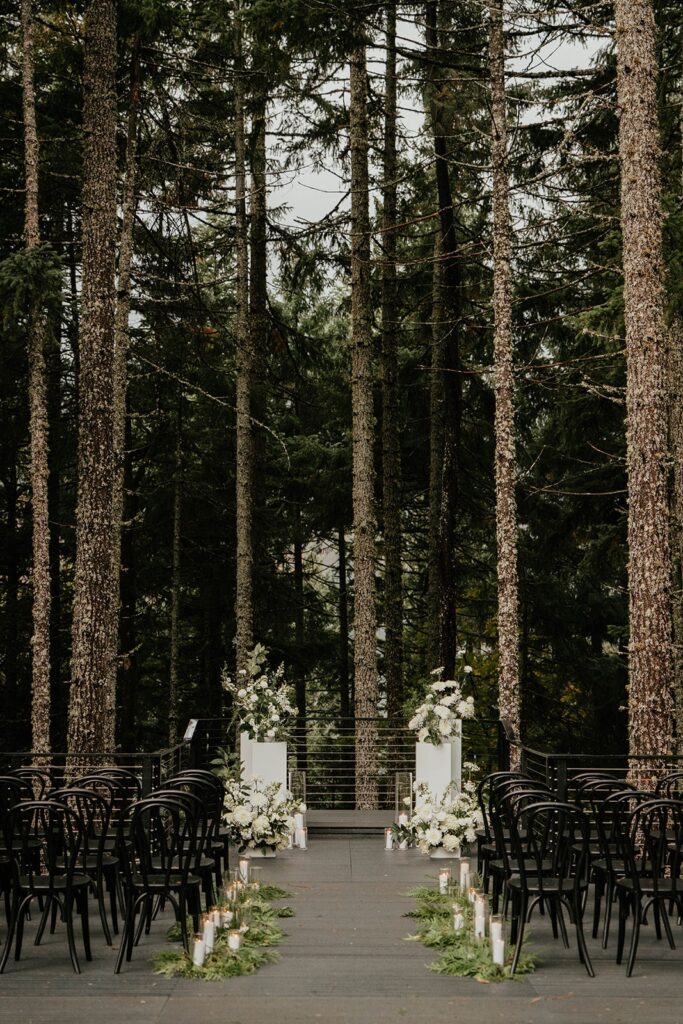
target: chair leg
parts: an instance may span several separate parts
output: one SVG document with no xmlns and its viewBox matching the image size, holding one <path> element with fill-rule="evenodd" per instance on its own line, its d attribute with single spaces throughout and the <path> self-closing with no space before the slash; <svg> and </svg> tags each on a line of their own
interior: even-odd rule
<svg viewBox="0 0 683 1024">
<path fill-rule="evenodd" d="M 118 920 L 117 893 L 117 878 L 116 869 L 114 868 L 108 871 L 107 880 L 107 885 L 109 893 L 111 918 L 112 924 L 112 931 L 115 936 L 119 933 Z"/>
<path fill-rule="evenodd" d="M 655 926 L 656 939 L 661 941 L 662 936 L 661 921 L 661 909 L 658 900 L 653 900 L 653 914 Z"/>
<path fill-rule="evenodd" d="M 616 964 L 622 964 L 625 935 L 626 920 L 628 912 L 627 904 L 628 900 L 627 894 L 623 892 L 619 892 L 619 919 Z"/>
<path fill-rule="evenodd" d="M 558 901 L 557 906 L 557 918 L 558 920 L 560 933 L 564 948 L 568 949 L 570 945 L 568 937 L 567 930 L 564 918 L 562 901 Z"/>
<path fill-rule="evenodd" d="M 39 946 L 41 942 L 51 909 L 52 909 L 53 898 L 52 894 L 48 894 L 45 899 L 39 924 L 34 941 L 34 946 Z"/>
<path fill-rule="evenodd" d="M 589 977 L 595 977 L 595 973 L 587 949 L 583 927 L 583 920 L 582 916 L 580 898 L 574 903 L 575 924 L 577 943 L 581 961 L 583 962 Z"/>
<path fill-rule="evenodd" d="M 557 907 L 554 900 L 549 900 L 549 914 L 551 923 L 553 938 L 557 941 L 558 933 Z"/>
<path fill-rule="evenodd" d="M 607 949 L 612 911 L 614 900 L 614 884 L 610 875 L 606 883 L 605 906 L 605 917 L 603 929 L 602 946 L 603 949 Z"/>
<path fill-rule="evenodd" d="M 603 875 L 596 872 L 595 877 L 594 912 L 593 915 L 592 936 L 595 940 L 598 936 L 599 923 L 600 919 L 601 903 L 605 888 L 605 883 Z"/>
<path fill-rule="evenodd" d="M 131 895 L 125 906 L 122 921 L 122 929 L 119 948 L 115 965 L 115 973 L 120 973 L 127 948 L 129 935 L 133 929 L 133 919 L 132 915 L 133 907 L 133 896 Z"/>
<path fill-rule="evenodd" d="M 186 952 L 189 952 L 189 941 L 187 929 L 187 917 L 186 894 L 184 889 L 181 889 L 179 895 L 179 911 L 181 936 L 183 947 Z"/>
<path fill-rule="evenodd" d="M 510 973 L 514 975 L 518 965 L 522 947 L 528 907 L 528 901 L 526 895 L 520 894 L 519 899 L 519 907 L 517 936 L 513 958 L 510 969 Z"/>
<path fill-rule="evenodd" d="M 88 893 L 87 888 L 83 888 L 77 898 L 80 903 L 80 911 L 82 934 L 85 955 L 87 961 L 92 961 L 92 956 L 90 938 L 89 920 L 88 899 Z M 105 932 L 105 936 L 108 936 L 108 945 L 111 945 L 111 937 L 108 933 L 108 927 Z M 103 921 L 106 923 L 106 916 Z"/>
<path fill-rule="evenodd" d="M 76 949 L 73 922 L 73 911 L 74 897 L 71 895 L 66 895 L 64 902 L 64 907 L 66 922 L 67 935 L 69 950 L 73 968 L 75 972 L 80 974 L 81 972 Z"/>
<path fill-rule="evenodd" d="M 498 914 L 499 910 L 499 905 L 501 886 L 500 874 L 496 873 L 492 875 L 493 886 L 492 884 L 491 911 L 492 914 Z"/>
<path fill-rule="evenodd" d="M 100 918 L 106 942 L 108 946 L 112 946 L 112 938 L 108 923 L 105 904 L 104 879 L 102 873 L 98 871 L 95 883 L 95 888 Z"/>
<path fill-rule="evenodd" d="M 636 896 L 635 900 L 633 930 L 631 944 L 627 967 L 627 977 L 631 977 L 635 961 L 639 938 L 639 933 L 643 915 L 642 912 L 642 906 L 640 901 Z"/>
<path fill-rule="evenodd" d="M 666 907 L 664 904 L 661 909 L 662 911 L 662 920 L 670 949 L 674 950 L 676 948 Z"/>
<path fill-rule="evenodd" d="M 23 935 L 26 916 L 30 906 L 31 899 L 31 895 L 26 895 L 20 904 L 17 915 L 16 928 L 15 961 L 20 961 L 21 953 L 23 942 Z"/>
<path fill-rule="evenodd" d="M 17 893 L 10 901 L 9 910 L 7 914 L 7 933 L 2 953 L 0 956 L 0 975 L 4 972 L 11 949 L 15 932 L 20 900 Z"/>
</svg>

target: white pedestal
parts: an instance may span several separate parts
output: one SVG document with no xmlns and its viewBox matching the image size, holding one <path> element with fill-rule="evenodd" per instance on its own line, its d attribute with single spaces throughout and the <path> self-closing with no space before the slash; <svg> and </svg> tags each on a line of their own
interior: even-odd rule
<svg viewBox="0 0 683 1024">
<path fill-rule="evenodd" d="M 449 786 L 454 782 L 460 792 L 462 777 L 462 758 L 461 723 L 458 723 L 458 731 L 452 742 L 444 743 L 437 745 L 421 742 L 416 743 L 416 766 L 415 779 L 417 784 L 426 784 L 433 796 L 440 800 Z"/>
<path fill-rule="evenodd" d="M 287 788 L 287 742 L 267 742 L 251 741 L 251 765 L 252 777 L 257 777 L 261 779 L 267 784 L 278 783 L 285 792 Z"/>
</svg>

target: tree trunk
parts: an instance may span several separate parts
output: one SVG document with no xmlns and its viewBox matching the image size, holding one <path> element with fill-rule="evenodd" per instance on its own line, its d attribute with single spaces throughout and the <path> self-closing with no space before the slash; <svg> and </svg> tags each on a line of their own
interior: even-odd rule
<svg viewBox="0 0 683 1024">
<path fill-rule="evenodd" d="M 378 691 L 376 651 L 375 564 L 376 523 L 375 518 L 373 441 L 374 433 L 372 342 L 372 317 L 370 283 L 370 231 L 368 205 L 368 158 L 367 79 L 365 50 L 361 46 L 353 53 L 350 70 L 351 227 L 352 294 L 351 299 L 352 361 L 352 421 L 354 542 L 354 654 L 356 737 L 356 804 L 359 809 L 375 809 L 378 799 L 376 722 Z"/>
<path fill-rule="evenodd" d="M 32 581 L 33 595 L 32 610 L 33 622 L 32 645 L 32 750 L 47 753 L 50 749 L 50 612 L 51 602 L 49 513 L 48 494 L 49 467 L 47 391 L 45 354 L 45 327 L 40 301 L 36 297 L 30 310 L 28 330 L 30 466 L 32 516 Z M 38 193 L 38 171 L 39 149 L 36 120 L 34 81 L 34 46 L 32 0 L 21 0 L 23 109 L 25 160 L 25 245 L 30 249 L 40 244 Z"/>
<path fill-rule="evenodd" d="M 294 613 L 295 641 L 299 662 L 296 668 L 295 684 L 296 702 L 298 711 L 297 720 L 297 760 L 298 768 L 303 771 L 307 771 L 307 702 L 306 679 L 302 658 L 305 640 L 304 579 L 303 566 L 303 547 L 301 523 L 301 509 L 297 503 L 295 511 L 294 562 Z"/>
<path fill-rule="evenodd" d="M 443 266 L 444 339 L 443 346 L 443 450 L 438 535 L 438 573 L 439 585 L 438 606 L 439 662 L 447 679 L 454 674 L 456 650 L 456 571 L 454 555 L 454 541 L 460 480 L 458 467 L 462 397 L 462 384 L 460 372 L 460 345 L 462 289 L 460 268 L 457 259 L 457 239 L 449 171 L 447 138 L 452 126 L 444 122 L 447 104 L 441 104 L 437 97 L 441 90 L 449 87 L 432 73 L 430 104 L 435 156 L 435 169 L 441 238 L 440 249 Z M 438 72 L 439 41 L 437 0 L 426 4 L 426 41 L 432 65 Z"/>
<path fill-rule="evenodd" d="M 493 284 L 495 410 L 495 456 L 499 671 L 499 715 L 519 738 L 520 732 L 518 588 L 517 563 L 517 529 L 513 346 L 511 308 L 511 234 L 507 161 L 507 111 L 505 81 L 504 0 L 494 0 L 490 9 L 490 57 L 492 132 Z M 513 747 L 511 753 L 517 754 L 517 748 Z"/>
<path fill-rule="evenodd" d="M 628 529 L 629 559 L 629 748 L 632 755 L 669 755 L 672 745 L 672 628 L 667 496 L 667 434 L 666 339 L 663 282 L 661 191 L 656 94 L 656 54 L 652 0 L 615 0 L 617 59 L 617 86 L 620 115 L 619 137 L 627 371 L 627 457 L 629 500 Z M 638 782 L 648 781 L 646 769 L 639 773 L 636 762 L 631 771 Z"/>
<path fill-rule="evenodd" d="M 339 625 L 339 677 L 340 717 L 346 725 L 351 717 L 351 708 L 352 704 L 350 688 L 349 661 L 349 626 L 348 603 L 346 538 L 344 526 L 342 523 L 338 529 L 339 585 L 339 601 L 338 605 Z"/>
<path fill-rule="evenodd" d="M 133 473 L 132 434 L 131 418 L 128 411 L 125 419 L 124 514 L 123 519 L 129 525 L 123 530 L 121 542 L 121 557 L 124 570 L 121 575 L 120 592 L 121 601 L 120 628 L 121 637 L 120 705 L 119 742 L 124 750 L 137 750 L 137 716 L 139 672 L 137 629 L 137 563 L 138 547 L 136 543 L 136 527 L 139 511 L 139 478 Z"/>
<path fill-rule="evenodd" d="M 119 247 L 118 282 L 116 303 L 113 384 L 113 441 L 114 467 L 112 513 L 112 605 L 110 677 L 109 686 L 116 691 L 120 644 L 119 639 L 120 617 L 122 533 L 123 529 L 126 420 L 127 366 L 131 296 L 131 277 L 136 201 L 137 142 L 141 79 L 139 43 L 136 37 L 131 56 L 129 102 L 125 162 L 125 174 L 122 205 L 122 224 Z M 113 731 L 109 740 L 113 742 Z"/>
<path fill-rule="evenodd" d="M 116 200 L 116 8 L 113 0 L 88 0 L 85 15 L 84 98 L 83 235 L 82 296 L 80 340 L 80 392 L 74 600 L 72 636 L 72 662 L 68 742 L 70 752 L 104 749 L 112 734 L 116 710 L 111 671 L 113 605 L 112 562 L 113 433 L 112 414 L 115 293 Z"/>
<path fill-rule="evenodd" d="M 443 272 L 440 243 L 441 233 L 438 229 L 435 237 L 432 276 L 431 345 L 429 406 L 430 410 L 429 514 L 428 533 L 427 652 L 427 671 L 431 670 L 440 664 L 439 596 L 440 590 L 439 557 L 439 530 L 441 499 L 441 486 L 443 459 L 443 413 L 444 391 L 443 381 L 444 345 Z"/>
<path fill-rule="evenodd" d="M 235 199 L 236 317 L 235 321 L 236 359 L 236 602 L 235 607 L 236 629 L 236 662 L 238 671 L 246 668 L 248 654 L 253 646 L 253 554 L 252 532 L 253 512 L 253 444 L 251 414 L 253 367 L 253 350 L 249 319 L 249 261 L 246 204 L 245 86 L 240 15 L 238 10 L 235 23 L 235 65 L 234 88 L 235 138 Z"/>
<path fill-rule="evenodd" d="M 179 705 L 179 638 L 180 616 L 180 576 L 181 542 L 182 490 L 182 443 L 181 400 L 179 395 L 176 437 L 173 514 L 171 588 L 170 658 L 169 688 L 168 741 L 170 746 L 174 746 L 178 739 Z"/>
<path fill-rule="evenodd" d="M 676 743 L 678 755 L 683 754 L 683 322 L 675 317 L 670 331 L 668 367 L 669 385 L 669 448 L 673 472 L 671 486 L 671 548 L 673 597 L 673 689 Z"/>
<path fill-rule="evenodd" d="M 391 718 L 400 712 L 403 687 L 403 619 L 401 493 L 402 489 L 397 349 L 397 276 L 396 271 L 397 177 L 396 122 L 397 86 L 396 73 L 396 0 L 389 0 L 386 10 L 385 120 L 384 131 L 382 247 L 382 335 L 381 341 L 383 509 L 385 578 L 384 585 L 385 656 L 384 669 L 386 681 L 388 714 Z"/>
</svg>

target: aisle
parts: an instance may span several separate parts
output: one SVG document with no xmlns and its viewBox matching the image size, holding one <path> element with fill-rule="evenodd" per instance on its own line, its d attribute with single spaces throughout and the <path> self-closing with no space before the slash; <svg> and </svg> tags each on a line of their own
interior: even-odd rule
<svg viewBox="0 0 683 1024">
<path fill-rule="evenodd" d="M 281 960 L 254 975 L 217 984 L 163 979 L 151 974 L 149 958 L 163 943 L 168 920 L 156 922 L 152 936 L 145 939 L 120 977 L 113 974 L 114 952 L 103 947 L 97 923 L 92 920 L 95 960 L 76 977 L 70 968 L 63 934 L 47 940 L 41 948 L 27 947 L 28 958 L 17 965 L 12 962 L 0 980 L 0 1023 L 5 1024 L 210 1024 L 386 1024 L 404 1020 L 421 1024 L 596 1024 L 642 1024 L 644 1007 L 650 1020 L 659 1024 L 680 1024 L 682 950 L 672 953 L 646 936 L 639 956 L 637 976 L 628 981 L 613 960 L 613 948 L 606 954 L 589 942 L 598 978 L 588 979 L 573 950 L 565 951 L 547 938 L 547 922 L 534 918 L 533 945 L 543 953 L 543 964 L 536 974 L 515 983 L 482 986 L 473 980 L 435 976 L 425 968 L 436 956 L 416 943 L 404 941 L 413 923 L 402 916 L 412 905 L 403 894 L 412 886 L 435 880 L 434 864 L 413 851 L 385 853 L 381 836 L 344 838 L 315 837 L 308 852 L 289 851 L 275 860 L 262 862 L 268 878 L 291 891 L 296 917 L 282 921 L 288 936 L 279 948 Z"/>
</svg>

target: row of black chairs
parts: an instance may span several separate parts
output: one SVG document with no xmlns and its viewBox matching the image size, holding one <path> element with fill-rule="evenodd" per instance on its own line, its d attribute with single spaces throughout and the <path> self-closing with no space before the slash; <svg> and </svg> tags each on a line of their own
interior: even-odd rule
<svg viewBox="0 0 683 1024">
<path fill-rule="evenodd" d="M 160 908 L 170 903 L 179 922 L 184 945 L 188 949 L 187 916 L 189 911 L 197 928 L 203 894 L 207 910 L 215 901 L 215 893 L 228 866 L 228 835 L 221 825 L 223 785 L 212 772 L 190 769 L 180 772 L 143 800 L 140 779 L 125 769 L 98 769 L 73 780 L 69 785 L 55 788 L 53 775 L 46 769 L 30 767 L 0 777 L 0 885 L 4 893 L 7 930 L 0 958 L 0 973 L 5 969 L 13 944 L 15 960 L 20 959 L 26 918 L 36 905 L 40 918 L 34 942 L 40 944 L 49 921 L 53 933 L 59 916 L 65 923 L 70 956 L 74 971 L 81 972 L 74 935 L 74 915 L 79 915 L 86 961 L 92 958 L 88 912 L 89 894 L 95 896 L 106 942 L 119 932 L 119 910 L 123 916 L 123 927 L 116 964 L 117 973 Z"/>
<path fill-rule="evenodd" d="M 549 912 L 554 936 L 569 945 L 563 909 L 575 926 L 579 955 L 590 977 L 594 974 L 583 933 L 583 919 L 590 882 L 595 882 L 593 937 L 599 934 L 602 898 L 605 902 L 602 943 L 607 948 L 613 902 L 619 900 L 619 923 L 616 960 L 622 963 L 627 919 L 633 917 L 633 928 L 626 974 L 633 972 L 641 927 L 651 909 L 658 939 L 665 933 L 671 948 L 675 948 L 669 915 L 675 912 L 680 920 L 683 910 L 683 881 L 680 868 L 683 857 L 683 801 L 676 799 L 683 784 L 683 773 L 673 773 L 660 780 L 654 792 L 637 791 L 626 781 L 597 771 L 574 777 L 567 801 L 559 801 L 546 783 L 526 777 L 522 772 L 496 772 L 481 781 L 478 794 L 484 825 L 478 837 L 479 860 L 486 890 L 492 889 L 492 912 L 497 912 L 502 898 L 504 913 L 512 912 L 511 938 L 515 945 L 512 970 L 518 965 L 526 923 L 535 908 Z"/>
</svg>

